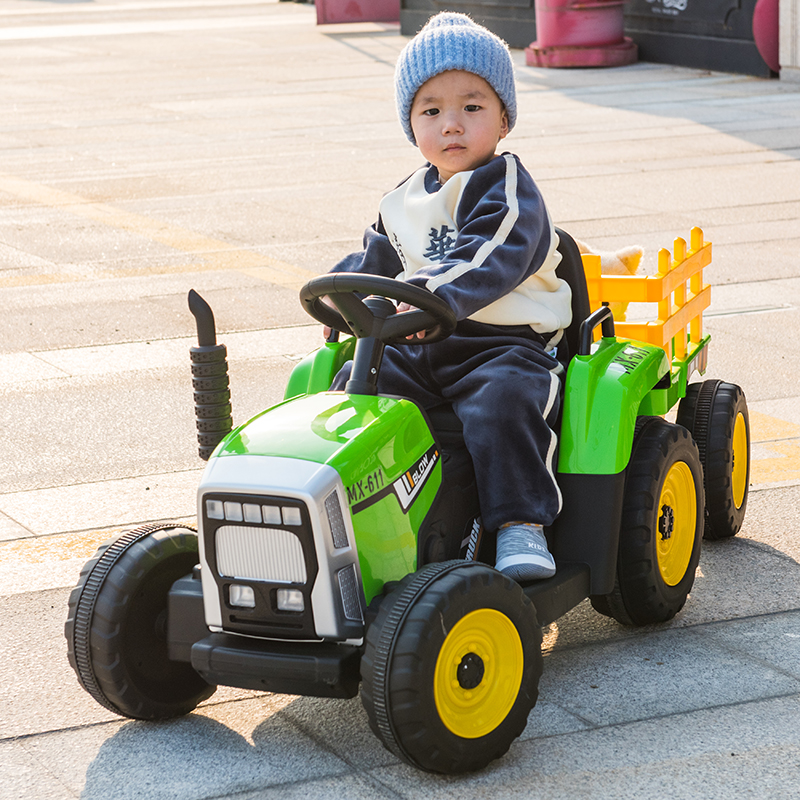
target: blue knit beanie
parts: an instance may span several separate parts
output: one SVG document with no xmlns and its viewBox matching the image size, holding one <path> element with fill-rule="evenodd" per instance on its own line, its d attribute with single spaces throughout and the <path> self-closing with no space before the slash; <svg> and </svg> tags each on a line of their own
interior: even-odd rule
<svg viewBox="0 0 800 800">
<path fill-rule="evenodd" d="M 417 91 L 429 79 L 447 70 L 463 70 L 476 74 L 486 80 L 496 92 L 507 110 L 509 130 L 514 127 L 517 111 L 513 65 L 508 47 L 502 39 L 464 14 L 453 12 L 444 12 L 432 17 L 414 38 L 409 41 L 398 57 L 395 72 L 395 92 L 398 115 L 405 134 L 412 143 L 416 144 L 410 121 L 410 110 Z"/>
</svg>

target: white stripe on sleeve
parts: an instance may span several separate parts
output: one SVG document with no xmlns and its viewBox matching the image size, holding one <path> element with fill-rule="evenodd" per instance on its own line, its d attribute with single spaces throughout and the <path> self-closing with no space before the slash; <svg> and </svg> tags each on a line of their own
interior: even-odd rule
<svg viewBox="0 0 800 800">
<path fill-rule="evenodd" d="M 507 153 L 503 157 L 506 163 L 505 193 L 508 206 L 508 211 L 491 240 L 484 242 L 470 262 L 462 262 L 443 273 L 428 280 L 425 287 L 433 293 L 439 287 L 450 283 L 462 275 L 481 266 L 496 248 L 505 242 L 517 221 L 519 214 L 519 208 L 517 194 L 517 165 L 513 155 Z"/>
</svg>

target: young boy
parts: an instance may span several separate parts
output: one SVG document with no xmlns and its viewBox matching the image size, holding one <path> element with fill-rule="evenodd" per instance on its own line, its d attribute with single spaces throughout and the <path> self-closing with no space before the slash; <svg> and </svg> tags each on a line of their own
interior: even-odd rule
<svg viewBox="0 0 800 800">
<path fill-rule="evenodd" d="M 443 12 L 432 18 L 399 55 L 395 75 L 397 109 L 405 134 L 428 162 L 382 199 L 378 222 L 366 231 L 363 250 L 347 257 L 331 271 L 372 273 L 400 279 L 433 292 L 450 303 L 459 321 L 455 332 L 442 342 L 387 347 L 378 383 L 379 392 L 408 397 L 427 409 L 449 401 L 463 424 L 465 442 L 474 463 L 483 523 L 488 531 L 497 531 L 497 569 L 517 580 L 548 578 L 556 571 L 542 528 L 552 523 L 562 507 L 554 473 L 556 437 L 552 429 L 559 411 L 562 367 L 551 353 L 571 319 L 570 287 L 555 275 L 558 239 L 537 187 L 516 156 L 495 150 L 513 127 L 517 116 L 513 63 L 505 42 L 463 14 Z M 332 388 L 343 389 L 348 369 L 338 375 Z"/>
</svg>

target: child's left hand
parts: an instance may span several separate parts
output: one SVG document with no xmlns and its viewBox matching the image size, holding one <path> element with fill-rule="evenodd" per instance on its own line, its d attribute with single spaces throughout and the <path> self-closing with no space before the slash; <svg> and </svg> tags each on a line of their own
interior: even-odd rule
<svg viewBox="0 0 800 800">
<path fill-rule="evenodd" d="M 409 311 L 418 310 L 416 307 L 409 304 L 405 302 L 400 302 L 397 307 L 397 313 L 404 313 Z M 427 330 L 423 330 L 413 334 L 406 336 L 406 339 L 411 340 L 415 338 L 422 339 L 425 337 Z"/>
</svg>

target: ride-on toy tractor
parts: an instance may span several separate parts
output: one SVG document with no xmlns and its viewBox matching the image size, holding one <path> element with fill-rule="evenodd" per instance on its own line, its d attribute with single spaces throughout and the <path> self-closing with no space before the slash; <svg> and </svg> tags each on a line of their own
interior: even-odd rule
<svg viewBox="0 0 800 800">
<path fill-rule="evenodd" d="M 559 440 L 558 478 L 564 509 L 548 535 L 557 563 L 555 578 L 521 585 L 493 569 L 493 537 L 483 535 L 474 476 L 457 418 L 449 406 L 425 411 L 407 399 L 376 394 L 376 382 L 385 345 L 403 346 L 407 335 L 426 329 L 428 340 L 445 336 L 456 326 L 453 314 L 440 298 L 397 280 L 340 273 L 312 279 L 300 293 L 310 315 L 350 337 L 326 343 L 294 368 L 282 402 L 232 430 L 225 347 L 217 343 L 212 312 L 198 294 L 189 293 L 200 342 L 191 351 L 200 454 L 209 461 L 198 489 L 198 529 L 161 522 L 134 529 L 101 546 L 71 593 L 66 631 L 70 661 L 85 689 L 108 710 L 137 719 L 159 719 L 188 713 L 222 685 L 298 695 L 350 698 L 359 691 L 373 731 L 393 754 L 424 770 L 447 773 L 477 770 L 504 754 L 526 725 L 542 673 L 541 630 L 588 597 L 596 610 L 628 626 L 664 622 L 680 611 L 693 584 L 702 539 L 734 536 L 741 527 L 748 493 L 750 439 L 745 398 L 739 387 L 715 380 L 689 384 L 692 373 L 705 370 L 709 337 L 702 332 L 702 312 L 711 299 L 701 271 L 711 261 L 711 247 L 695 227 L 688 250 L 679 238 L 673 254 L 661 250 L 658 276 L 601 276 L 597 257 L 581 258 L 571 237 L 560 231 L 561 275 L 572 287 L 574 319 L 561 358 L 568 363 Z M 603 301 L 658 303 L 658 319 L 644 324 L 617 323 Z M 345 392 L 328 392 L 333 377 L 347 359 L 355 361 Z M 392 300 L 409 302 L 418 310 L 397 315 Z M 679 402 L 675 424 L 662 419 Z"/>
</svg>

